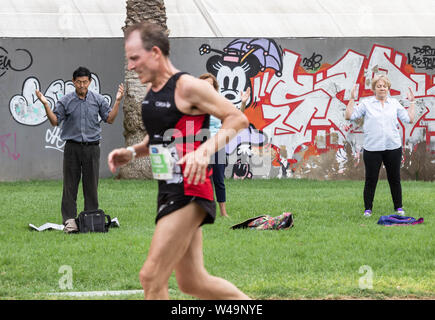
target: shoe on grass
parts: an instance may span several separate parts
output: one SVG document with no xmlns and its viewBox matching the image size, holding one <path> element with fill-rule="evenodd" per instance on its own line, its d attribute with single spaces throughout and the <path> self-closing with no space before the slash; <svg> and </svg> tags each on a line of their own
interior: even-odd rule
<svg viewBox="0 0 435 320">
<path fill-rule="evenodd" d="M 78 232 L 78 227 L 76 223 L 75 219 L 69 219 L 65 221 L 64 232 L 67 233 L 74 233 Z"/>
<path fill-rule="evenodd" d="M 397 214 L 401 216 L 405 216 L 405 212 L 402 208 L 398 208 L 396 211 Z"/>
<path fill-rule="evenodd" d="M 364 213 L 365 218 L 366 217 L 370 217 L 372 215 L 372 211 L 370 210 L 365 210 Z"/>
</svg>

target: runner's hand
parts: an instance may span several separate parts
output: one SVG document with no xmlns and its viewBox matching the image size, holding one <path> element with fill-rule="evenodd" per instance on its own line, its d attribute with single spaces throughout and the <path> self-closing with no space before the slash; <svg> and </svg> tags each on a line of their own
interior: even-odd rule
<svg viewBox="0 0 435 320">
<path fill-rule="evenodd" d="M 109 153 L 108 158 L 108 164 L 109 168 L 112 173 L 115 173 L 117 168 L 128 163 L 132 158 L 132 153 L 128 150 L 125 148 L 118 148 L 120 149 L 116 149 Z"/>
<path fill-rule="evenodd" d="M 204 183 L 206 178 L 207 168 L 209 163 L 210 157 L 206 155 L 206 152 L 202 149 L 198 149 L 194 151 L 189 153 L 188 153 L 176 163 L 179 165 L 185 164 L 184 173 L 184 177 L 187 178 L 187 183 L 196 185 Z"/>
</svg>

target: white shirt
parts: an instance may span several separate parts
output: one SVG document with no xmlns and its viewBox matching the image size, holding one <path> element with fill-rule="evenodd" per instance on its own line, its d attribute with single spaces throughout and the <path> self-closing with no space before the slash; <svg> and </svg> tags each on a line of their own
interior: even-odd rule
<svg viewBox="0 0 435 320">
<path fill-rule="evenodd" d="M 376 151 L 393 150 L 402 146 L 399 128 L 398 118 L 403 122 L 411 123 L 407 110 L 399 103 L 399 101 L 391 97 L 387 97 L 383 108 L 381 102 L 373 96 L 363 100 L 355 107 L 350 119 L 352 122 L 363 117 L 364 121 L 363 129 L 364 131 L 364 149 L 368 151 Z"/>
</svg>

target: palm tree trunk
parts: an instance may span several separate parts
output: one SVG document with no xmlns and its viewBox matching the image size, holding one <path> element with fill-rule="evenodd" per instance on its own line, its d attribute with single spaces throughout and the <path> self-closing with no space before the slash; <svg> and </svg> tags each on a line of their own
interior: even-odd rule
<svg viewBox="0 0 435 320">
<path fill-rule="evenodd" d="M 126 89 L 125 98 L 123 106 L 124 118 L 124 131 L 125 145 L 128 146 L 141 142 L 145 136 L 146 132 L 142 122 L 141 113 L 141 103 L 144 98 L 146 86 L 141 84 L 135 72 L 127 70 L 127 62 L 125 62 L 125 85 Z M 159 24 L 167 30 L 166 21 L 167 19 L 165 5 L 163 0 L 126 0 L 126 6 L 127 14 L 124 28 L 135 23 L 145 21 Z M 125 166 L 121 167 L 118 178 L 125 179 L 149 179 L 152 177 L 151 168 L 149 157 L 139 158 Z"/>
</svg>

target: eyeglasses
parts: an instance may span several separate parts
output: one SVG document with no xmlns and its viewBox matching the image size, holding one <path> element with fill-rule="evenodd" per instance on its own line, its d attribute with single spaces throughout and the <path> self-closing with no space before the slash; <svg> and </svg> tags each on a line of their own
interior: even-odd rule
<svg viewBox="0 0 435 320">
<path fill-rule="evenodd" d="M 74 83 L 79 86 L 83 85 L 84 86 L 88 85 L 90 82 L 89 80 L 79 81 L 81 80 L 75 80 Z"/>
</svg>

